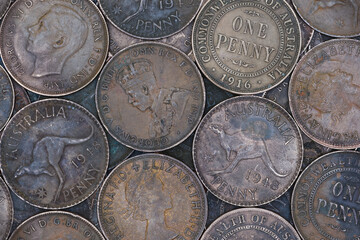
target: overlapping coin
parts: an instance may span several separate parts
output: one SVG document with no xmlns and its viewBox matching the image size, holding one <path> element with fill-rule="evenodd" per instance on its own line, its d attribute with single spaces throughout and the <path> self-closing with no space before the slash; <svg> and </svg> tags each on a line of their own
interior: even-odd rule
<svg viewBox="0 0 360 240">
<path fill-rule="evenodd" d="M 0 20 L 3 17 L 6 12 L 6 11 L 10 5 L 11 1 L 12 0 L 2 0 L 0 3 Z"/>
<path fill-rule="evenodd" d="M 26 239 L 29 240 L 51 239 L 72 240 L 74 239 L 79 240 L 85 240 L 89 239 L 94 240 L 105 240 L 101 233 L 88 221 L 80 216 L 71 213 L 60 211 L 51 211 L 49 212 L 41 213 L 32 217 L 28 219 L 19 226 L 13 233 L 9 239 L 12 240 Z"/>
<path fill-rule="evenodd" d="M 2 178 L 0 176 L 0 239 L 1 239 L 5 240 L 9 234 L 13 220 L 14 211 L 13 207 L 13 203 L 10 194 L 9 190 Z"/>
<path fill-rule="evenodd" d="M 359 14 L 360 2 L 357 0 L 292 0 L 295 8 L 299 14 L 311 27 L 320 32 L 324 34 L 336 37 L 349 37 L 353 36 L 360 35 L 360 29 Z"/>
<path fill-rule="evenodd" d="M 96 103 L 100 118 L 104 126 L 113 137 L 123 144 L 134 149 L 148 152 L 169 149 L 187 138 L 194 130 L 199 122 L 204 110 L 205 100 L 205 90 L 201 74 L 193 62 L 182 52 L 168 45 L 148 42 L 133 45 L 123 50 L 113 57 L 105 67 L 100 75 L 96 92 Z"/>
<path fill-rule="evenodd" d="M 301 36 L 299 23 L 293 10 L 285 0 L 274 1 L 262 0 L 257 1 L 249 0 L 240 0 L 230 1 L 214 0 L 205 4 L 195 21 L 192 39 L 192 45 L 195 58 L 202 72 L 218 87 L 236 94 L 252 94 L 263 92 L 276 86 L 289 75 L 296 63 L 301 50 Z"/>
<path fill-rule="evenodd" d="M 7 69 L 12 77 L 21 85 L 27 89 L 42 95 L 53 96 L 62 96 L 76 91 L 89 84 L 100 71 L 106 58 L 108 49 L 108 31 L 103 16 L 93 2 L 89 0 L 51 0 L 47 1 L 37 0 L 21 0 L 15 2 L 9 10 L 1 25 L 0 40 L 1 56 Z"/>
<path fill-rule="evenodd" d="M 1 171 L 8 185 L 20 198 L 37 207 L 49 209 L 59 209 L 72 206 L 84 200 L 94 192 L 104 177 L 107 169 L 109 156 L 108 143 L 103 129 L 94 116 L 81 106 L 70 101 L 57 99 L 52 99 L 35 102 L 25 107 L 14 116 L 4 130 L 1 140 L 0 149 Z"/>
<path fill-rule="evenodd" d="M 334 40 L 325 42 L 311 49 L 301 60 L 295 69 L 290 81 L 289 88 L 290 107 L 293 115 L 303 132 L 312 139 L 320 144 L 331 148 L 340 149 L 354 149 L 360 146 L 359 130 L 360 128 L 360 107 L 359 103 L 360 95 L 360 74 L 357 67 L 360 66 L 360 42 L 356 40 L 345 40 Z"/>
<path fill-rule="evenodd" d="M 207 203 L 204 189 L 194 173 L 185 165 L 179 161 L 166 155 L 154 154 L 147 154 L 134 157 L 129 159 L 117 166 L 110 174 L 105 181 L 100 191 L 98 206 L 98 217 L 101 228 L 108 240 L 117 239 L 125 239 L 132 240 L 145 239 L 149 240 L 178 239 L 184 239 L 193 240 L 198 239 L 203 231 L 207 217 Z"/>
<path fill-rule="evenodd" d="M 14 106 L 15 102 L 15 94 L 13 85 L 10 78 L 9 77 L 5 70 L 0 66 L 0 130 L 2 130 L 3 129 L 10 118 L 13 111 Z"/>
<path fill-rule="evenodd" d="M 241 239 L 252 240 L 256 239 L 269 240 L 284 240 L 288 239 L 295 240 L 301 240 L 295 229 L 284 219 L 278 215 L 270 211 L 257 208 L 246 208 L 244 209 L 238 209 L 223 215 L 210 225 L 200 240 L 217 239 Z"/>
<path fill-rule="evenodd" d="M 303 146 L 300 132 L 290 115 L 281 107 L 272 101 L 258 97 L 237 97 L 226 100 L 215 107 L 204 117 L 196 132 L 193 145 L 193 157 L 195 166 L 199 176 L 203 183 L 214 195 L 231 204 L 242 206 L 255 206 L 267 203 L 279 197 L 289 189 L 299 173 L 302 162 L 303 152 Z"/>
<path fill-rule="evenodd" d="M 360 238 L 360 224 L 359 220 L 360 208 L 360 153 L 353 151 L 344 152 L 340 151 L 327 154 L 319 158 L 314 162 L 302 173 L 295 186 L 292 198 L 292 213 L 294 222 L 296 227 L 303 239 L 355 240 Z"/>
</svg>

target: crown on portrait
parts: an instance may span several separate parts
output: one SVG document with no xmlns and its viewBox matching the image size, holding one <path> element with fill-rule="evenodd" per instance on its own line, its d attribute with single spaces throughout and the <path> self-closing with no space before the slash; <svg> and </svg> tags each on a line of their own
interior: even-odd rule
<svg viewBox="0 0 360 240">
<path fill-rule="evenodd" d="M 146 59 L 136 59 L 122 66 L 118 71 L 116 75 L 116 79 L 119 84 L 120 84 L 122 88 L 127 89 L 142 82 L 147 79 L 148 79 L 153 75 L 151 62 Z M 150 72 L 151 76 L 145 76 L 149 74 Z"/>
</svg>

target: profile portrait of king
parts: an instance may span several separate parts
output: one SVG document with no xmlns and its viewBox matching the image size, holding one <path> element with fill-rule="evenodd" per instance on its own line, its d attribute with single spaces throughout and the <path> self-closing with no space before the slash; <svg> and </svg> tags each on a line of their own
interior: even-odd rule
<svg viewBox="0 0 360 240">
<path fill-rule="evenodd" d="M 139 59 L 133 60 L 129 63 L 122 66 L 116 73 L 116 81 L 122 88 L 128 97 L 128 103 L 132 105 L 143 112 L 148 112 L 151 119 L 148 131 L 150 138 L 156 138 L 165 136 L 170 133 L 172 127 L 178 123 L 184 113 L 188 101 L 190 97 L 191 91 L 184 89 L 175 87 L 167 88 L 162 87 L 157 79 L 156 75 L 153 70 L 153 65 L 148 59 Z"/>
</svg>

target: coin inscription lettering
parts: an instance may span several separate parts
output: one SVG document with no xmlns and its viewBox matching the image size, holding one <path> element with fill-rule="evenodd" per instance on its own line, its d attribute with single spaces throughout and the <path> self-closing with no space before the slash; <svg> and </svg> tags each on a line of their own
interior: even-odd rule
<svg viewBox="0 0 360 240">
<path fill-rule="evenodd" d="M 15 102 L 15 94 L 13 86 L 11 80 L 4 69 L 0 66 L 0 130 L 2 130 L 3 129 L 10 118 L 13 111 L 14 106 Z"/>
</svg>

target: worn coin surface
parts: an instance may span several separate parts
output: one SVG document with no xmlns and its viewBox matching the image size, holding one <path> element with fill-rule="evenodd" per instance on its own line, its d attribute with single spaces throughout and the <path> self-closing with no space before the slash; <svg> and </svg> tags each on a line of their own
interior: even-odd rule
<svg viewBox="0 0 360 240">
<path fill-rule="evenodd" d="M 336 37 L 349 37 L 353 36 L 360 35 L 360 25 L 359 21 L 360 13 L 359 15 L 360 2 L 357 0 L 292 0 L 296 10 L 303 19 L 306 22 L 313 28 L 318 31 L 324 34 Z"/>
<path fill-rule="evenodd" d="M 221 88 L 236 94 L 252 94 L 265 91 L 276 86 L 289 75 L 296 63 L 301 49 L 301 36 L 299 23 L 293 9 L 283 0 L 276 1 L 260 0 L 214 0 L 205 4 L 195 21 L 192 39 L 192 45 L 195 58 L 204 74 L 216 85 Z"/>
<path fill-rule="evenodd" d="M 279 197 L 288 190 L 297 177 L 302 163 L 303 147 L 300 132 L 290 115 L 282 108 L 274 102 L 260 97 L 249 96 L 247 97 L 237 97 L 226 100 L 215 107 L 204 117 L 196 132 L 193 144 L 193 156 L 195 168 L 203 183 L 214 195 L 231 204 L 242 206 L 255 206 L 267 203 Z"/>
<path fill-rule="evenodd" d="M 311 49 L 300 61 L 293 73 L 289 85 L 289 103 L 293 116 L 305 134 L 315 141 L 322 145 L 332 148 L 339 149 L 354 149 L 360 146 L 359 130 L 360 128 L 360 106 L 359 102 L 360 96 L 360 72 L 357 70 L 360 65 L 360 40 L 333 40 L 325 42 Z"/>
<path fill-rule="evenodd" d="M 15 102 L 15 94 L 13 85 L 8 75 L 4 69 L 0 66 L 0 130 L 2 130 L 3 129 L 10 118 L 13 111 L 14 106 Z"/>
<path fill-rule="evenodd" d="M 360 224 L 359 220 L 360 208 L 360 152 L 351 151 L 345 152 L 339 151 L 324 155 L 311 164 L 300 176 L 295 186 L 292 198 L 292 214 L 295 225 L 301 236 L 305 239 L 318 240 L 322 239 L 341 240 L 353 240 L 360 239 Z"/>
<path fill-rule="evenodd" d="M 11 0 L 1 0 L 0 3 L 0 19 L 5 15 L 6 11 L 9 7 L 11 2 Z"/>
<path fill-rule="evenodd" d="M 15 102 L 13 114 L 17 112 L 27 105 L 31 103 L 30 99 L 25 89 L 15 82 L 13 82 L 14 89 L 15 95 Z"/>
<path fill-rule="evenodd" d="M 152 42 L 133 45 L 123 50 L 113 57 L 105 67 L 100 75 L 96 92 L 96 102 L 100 119 L 105 127 L 113 137 L 123 144 L 134 149 L 142 151 L 159 151 L 171 148 L 187 138 L 192 133 L 199 122 L 204 110 L 205 100 L 205 89 L 201 74 L 193 62 L 182 52 L 168 45 Z"/>
<path fill-rule="evenodd" d="M 98 240 L 105 240 L 101 233 L 92 225 L 89 221 L 82 217 L 68 212 L 58 211 L 51 211 L 49 212 L 41 213 L 32 217 L 28 219 L 24 222 L 14 231 L 9 239 L 13 240 L 26 239 L 30 240 L 49 239 L 83 240 L 87 239 Z"/>
<path fill-rule="evenodd" d="M 295 240 L 301 240 L 295 229 L 284 219 L 278 215 L 270 211 L 257 208 L 246 208 L 244 209 L 238 209 L 223 215 L 214 222 L 206 231 L 200 240 L 205 240 L 212 239 L 216 240 L 221 239 L 247 239 L 251 240 L 256 239 L 269 240 L 273 239 L 280 240 L 285 240 L 290 239 Z"/>
<path fill-rule="evenodd" d="M 170 36 L 180 31 L 188 25 L 193 20 L 201 5 L 202 0 L 160 0 L 156 1 L 144 0 L 135 1 L 131 0 L 125 0 L 121 1 L 113 0 L 99 0 L 100 6 L 108 20 L 115 26 L 122 31 L 134 37 L 151 40 L 152 39 L 158 39 Z"/>
<path fill-rule="evenodd" d="M 77 91 L 91 82 L 100 71 L 106 58 L 108 50 L 108 32 L 104 18 L 93 2 L 89 0 L 51 0 L 47 1 L 39 0 L 21 0 L 14 3 L 3 20 L 0 32 L 0 46 L 2 59 L 11 76 L 21 85 L 27 89 L 42 95 L 53 96 L 62 96 Z"/>
<path fill-rule="evenodd" d="M 107 169 L 109 156 L 108 143 L 103 129 L 95 117 L 84 108 L 70 101 L 57 99 L 51 99 L 35 102 L 25 107 L 14 116 L 5 128 L 1 139 L 0 150 L 1 171 L 8 185 L 18 196 L 31 204 L 41 208 L 52 209 L 58 209 L 72 206 L 84 200 L 94 192 L 104 177 Z"/>
<path fill-rule="evenodd" d="M 116 239 L 138 240 L 139 239 L 156 240 L 179 239 L 198 239 L 203 231 L 207 217 L 207 203 L 204 189 L 197 177 L 188 167 L 181 162 L 165 155 L 155 154 L 146 154 L 131 158 L 122 163 L 112 171 L 105 181 L 100 191 L 98 203 L 98 217 L 102 231 L 109 240 Z"/>
<path fill-rule="evenodd" d="M 13 203 L 8 188 L 0 176 L 0 239 L 5 240 L 9 234 L 13 220 L 14 211 L 13 208 Z"/>
</svg>

